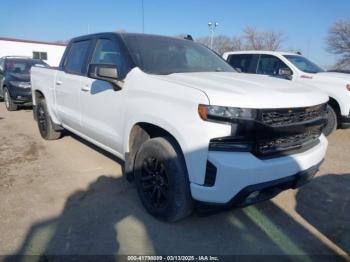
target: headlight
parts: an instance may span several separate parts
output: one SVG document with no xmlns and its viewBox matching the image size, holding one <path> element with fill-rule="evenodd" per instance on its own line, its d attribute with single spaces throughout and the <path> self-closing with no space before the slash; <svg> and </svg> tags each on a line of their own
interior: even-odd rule
<svg viewBox="0 0 350 262">
<path fill-rule="evenodd" d="M 31 84 L 30 82 L 14 81 L 10 81 L 10 84 L 16 87 L 23 88 L 31 88 Z"/>
<path fill-rule="evenodd" d="M 233 121 L 238 119 L 247 120 L 255 120 L 257 116 L 257 109 L 241 108 L 231 107 L 217 106 L 203 105 L 199 105 L 198 110 L 200 116 L 203 120 L 208 121 L 228 122 L 228 123 L 233 122 Z"/>
</svg>

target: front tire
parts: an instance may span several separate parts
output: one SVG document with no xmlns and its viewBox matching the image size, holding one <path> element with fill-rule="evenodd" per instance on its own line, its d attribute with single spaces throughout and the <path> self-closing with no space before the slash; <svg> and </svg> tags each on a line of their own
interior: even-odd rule
<svg viewBox="0 0 350 262">
<path fill-rule="evenodd" d="M 8 111 L 16 111 L 18 108 L 19 107 L 15 104 L 14 103 L 9 92 L 7 88 L 4 88 L 4 100 L 5 106 Z"/>
<path fill-rule="evenodd" d="M 54 129 L 54 125 L 48 112 L 45 100 L 40 100 L 37 105 L 36 113 L 36 117 L 39 130 L 40 133 L 42 138 L 46 140 L 55 140 L 60 138 L 61 136 L 61 132 Z"/>
<path fill-rule="evenodd" d="M 193 206 L 188 176 L 184 159 L 181 151 L 175 143 L 170 139 L 158 137 L 149 140 L 142 144 L 136 156 L 134 170 L 135 180 L 139 196 L 141 201 L 148 212 L 159 220 L 174 222 L 187 216 L 191 213 Z"/>
<path fill-rule="evenodd" d="M 338 123 L 337 119 L 337 115 L 333 108 L 329 105 L 327 105 L 327 124 L 324 129 L 323 132 L 325 136 L 329 136 L 330 134 L 336 130 Z"/>
</svg>

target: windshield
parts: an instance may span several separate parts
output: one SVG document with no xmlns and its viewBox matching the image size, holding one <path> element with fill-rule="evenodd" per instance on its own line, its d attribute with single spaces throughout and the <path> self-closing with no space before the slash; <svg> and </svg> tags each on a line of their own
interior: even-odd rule
<svg viewBox="0 0 350 262">
<path fill-rule="evenodd" d="M 29 74 L 31 66 L 35 66 L 48 67 L 48 65 L 42 61 L 38 60 L 20 59 L 7 59 L 6 62 L 6 71 L 12 73 L 25 74 Z"/>
<path fill-rule="evenodd" d="M 192 41 L 159 36 L 143 35 L 134 35 L 124 35 L 124 39 L 134 61 L 139 68 L 145 72 L 152 74 L 167 74 L 193 72 L 234 72 L 234 69 L 216 54 L 212 51 L 205 47 Z"/>
<path fill-rule="evenodd" d="M 306 73 L 315 73 L 324 72 L 324 70 L 320 67 L 312 62 L 306 58 L 302 56 L 298 55 L 284 55 L 288 60 L 300 70 Z"/>
</svg>

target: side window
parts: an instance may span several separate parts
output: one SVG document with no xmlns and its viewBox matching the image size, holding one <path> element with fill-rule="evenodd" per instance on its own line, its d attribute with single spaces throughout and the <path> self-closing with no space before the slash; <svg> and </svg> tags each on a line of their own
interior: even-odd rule
<svg viewBox="0 0 350 262">
<path fill-rule="evenodd" d="M 76 42 L 71 44 L 70 50 L 65 63 L 65 68 L 68 72 L 78 74 L 82 74 L 83 72 L 83 67 L 87 57 L 91 40 L 83 40 L 85 41 Z"/>
<path fill-rule="evenodd" d="M 240 72 L 247 73 L 251 73 L 251 71 L 250 69 L 252 64 L 253 56 L 254 55 L 244 54 L 239 54 L 235 55 L 230 55 L 228 58 L 228 63 L 236 70 Z"/>
<path fill-rule="evenodd" d="M 122 72 L 123 72 L 124 68 L 124 60 L 119 46 L 117 42 L 109 39 L 99 39 L 97 42 L 96 46 L 91 62 L 93 64 L 109 64 L 116 65 L 118 70 Z"/>
<path fill-rule="evenodd" d="M 33 51 L 33 59 L 47 60 L 48 59 L 47 52 L 41 52 Z"/>
<path fill-rule="evenodd" d="M 259 61 L 257 69 L 257 74 L 260 74 L 274 76 L 278 76 L 279 74 L 279 69 L 286 68 L 290 69 L 289 68 L 283 61 L 276 57 L 272 55 L 261 55 Z"/>
</svg>

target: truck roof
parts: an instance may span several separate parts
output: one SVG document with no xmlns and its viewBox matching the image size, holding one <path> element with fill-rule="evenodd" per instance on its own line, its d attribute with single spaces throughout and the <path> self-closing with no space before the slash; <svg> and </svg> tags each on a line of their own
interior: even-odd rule
<svg viewBox="0 0 350 262">
<path fill-rule="evenodd" d="M 4 56 L 0 58 L 7 59 L 33 59 L 33 58 L 26 56 L 22 56 L 8 55 L 9 56 Z"/>
<path fill-rule="evenodd" d="M 86 35 L 82 35 L 71 39 L 70 42 L 91 37 L 96 37 L 110 35 L 118 35 L 122 37 L 125 36 L 129 35 L 142 36 L 152 36 L 161 37 L 178 39 L 188 41 L 190 40 L 188 40 L 176 37 L 170 36 L 161 35 L 153 34 L 136 33 L 122 32 L 102 32 L 100 33 L 90 34 Z"/>
<path fill-rule="evenodd" d="M 275 54 L 284 55 L 299 55 L 299 54 L 291 52 L 275 51 L 252 50 L 248 50 L 246 51 L 232 51 L 226 52 L 222 55 L 225 56 L 225 55 L 227 56 L 233 54 L 264 54 L 277 55 Z"/>
</svg>

